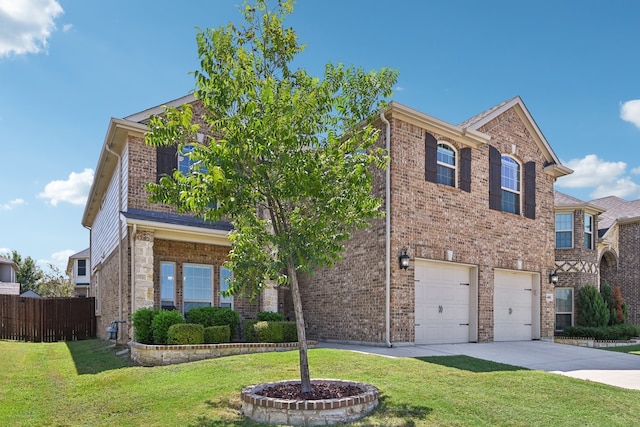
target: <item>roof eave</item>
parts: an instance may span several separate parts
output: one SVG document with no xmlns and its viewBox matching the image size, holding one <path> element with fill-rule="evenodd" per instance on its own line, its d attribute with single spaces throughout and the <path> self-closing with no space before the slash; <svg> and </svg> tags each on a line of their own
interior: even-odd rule
<svg viewBox="0 0 640 427">
<path fill-rule="evenodd" d="M 489 142 L 491 138 L 489 135 L 472 129 L 456 126 L 396 102 L 392 100 L 384 112 L 386 116 L 395 117 L 409 123 L 425 128 L 430 129 L 441 135 L 452 139 L 470 147 L 477 148 Z"/>
<path fill-rule="evenodd" d="M 135 225 L 138 230 L 153 230 L 155 238 L 164 239 L 215 244 L 225 246 L 230 246 L 229 234 L 229 230 L 224 230 L 183 225 L 159 222 L 150 220 L 129 218 L 121 214 L 121 216 L 127 225 Z"/>
<path fill-rule="evenodd" d="M 81 222 L 84 227 L 91 227 L 97 211 L 96 206 L 100 205 L 102 193 L 106 192 L 109 183 L 108 179 L 113 173 L 117 164 L 117 160 L 113 155 L 108 152 L 107 147 L 111 150 L 117 153 L 121 153 L 125 147 L 128 135 L 132 134 L 136 136 L 143 137 L 145 133 L 148 129 L 146 125 L 122 119 L 111 118 L 94 175 L 94 179 L 86 203 Z"/>
</svg>

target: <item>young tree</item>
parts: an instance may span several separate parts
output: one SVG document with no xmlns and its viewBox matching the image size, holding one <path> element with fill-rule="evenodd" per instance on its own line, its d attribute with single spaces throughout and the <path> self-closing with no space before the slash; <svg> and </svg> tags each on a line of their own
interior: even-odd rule
<svg viewBox="0 0 640 427">
<path fill-rule="evenodd" d="M 70 297 L 73 289 L 71 281 L 67 275 L 63 273 L 60 269 L 52 264 L 49 264 L 49 271 L 43 272 L 42 277 L 38 283 L 37 289 L 37 293 L 44 297 Z"/>
<path fill-rule="evenodd" d="M 266 0 L 258 0 L 253 4 L 243 4 L 244 25 L 208 29 L 196 35 L 202 70 L 195 71 L 196 97 L 206 107 L 202 115 L 194 118 L 191 106 L 166 109 L 164 114 L 151 119 L 146 141 L 155 146 L 178 144 L 180 148 L 197 140 L 197 133 L 206 133 L 204 144 L 195 144 L 189 155 L 193 164 L 189 173 L 174 172 L 173 177 L 163 177 L 159 184 L 148 184 L 152 201 L 174 204 L 179 211 L 190 212 L 210 220 L 225 218 L 232 221 L 235 230 L 230 234 L 232 246 L 228 265 L 234 273 L 229 292 L 256 296 L 268 282 L 290 285 L 297 325 L 302 393 L 311 391 L 303 311 L 297 273 L 310 272 L 321 266 L 330 266 L 340 259 L 342 244 L 357 227 L 366 227 L 370 219 L 381 215 L 381 200 L 372 195 L 372 167 L 385 167 L 388 158 L 383 149 L 374 147 L 379 132 L 372 125 L 375 113 L 385 106 L 383 99 L 390 96 L 398 72 L 384 68 L 377 72 L 327 63 L 323 78 L 312 77 L 303 69 L 292 70 L 291 62 L 303 50 L 293 29 L 283 27 L 283 20 L 293 12 L 293 0 L 282 0 L 270 11 Z M 195 125 L 195 118 L 205 122 L 206 126 Z"/>
<path fill-rule="evenodd" d="M 22 257 L 16 250 L 13 250 L 11 254 L 11 258 L 18 266 L 17 276 L 16 278 L 20 286 L 20 293 L 30 290 L 37 292 L 38 282 L 42 279 L 43 275 L 41 268 L 37 266 L 36 262 L 29 256 L 24 259 Z"/>
<path fill-rule="evenodd" d="M 576 302 L 577 310 L 577 323 L 579 326 L 600 327 L 607 326 L 609 322 L 610 312 L 603 298 L 597 288 L 592 285 L 585 285 L 578 290 Z"/>
</svg>

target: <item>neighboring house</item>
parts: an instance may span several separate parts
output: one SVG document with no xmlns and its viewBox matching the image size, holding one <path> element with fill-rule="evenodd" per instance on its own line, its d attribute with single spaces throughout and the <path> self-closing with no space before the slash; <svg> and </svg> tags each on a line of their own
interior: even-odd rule
<svg viewBox="0 0 640 427">
<path fill-rule="evenodd" d="M 42 298 L 42 296 L 35 292 L 31 290 L 29 290 L 20 294 L 21 297 L 38 298 Z"/>
<path fill-rule="evenodd" d="M 358 230 L 347 244 L 342 263 L 300 279 L 308 338 L 381 344 L 432 343 L 550 339 L 555 329 L 554 285 L 547 280 L 554 269 L 554 180 L 572 171 L 562 165 L 520 98 L 515 97 L 457 126 L 392 101 L 377 122 L 381 130 L 380 144 L 389 150 L 391 161 L 386 171 L 375 171 L 374 192 L 384 199 L 385 218 L 373 220 L 369 229 Z M 149 115 L 163 112 L 159 106 L 122 119 L 111 119 L 82 221 L 91 231 L 90 261 L 91 295 L 96 297 L 99 336 L 106 336 L 106 328 L 112 320 L 130 320 L 130 313 L 143 306 L 175 308 L 183 312 L 197 305 L 232 306 L 244 318 L 251 318 L 260 310 L 280 311 L 293 319 L 289 290 L 268 288 L 256 304 L 243 297 L 223 298 L 220 293 L 230 272 L 222 267 L 231 246 L 227 236 L 233 225 L 224 222 L 210 223 L 176 213 L 173 207 L 149 203 L 144 184 L 173 169 L 187 166 L 188 157 L 180 156 L 175 148 L 146 147 L 143 140 Z M 192 95 L 167 103 L 173 106 L 195 101 Z M 198 117 L 198 104 L 194 103 L 194 117 Z M 398 264 L 408 258 L 407 269 Z"/>
<path fill-rule="evenodd" d="M 17 281 L 17 275 L 18 265 L 10 259 L 0 256 L 0 294 L 9 295 L 20 295 L 20 285 Z"/>
<path fill-rule="evenodd" d="M 555 191 L 555 258 L 557 281 L 555 288 L 555 331 L 559 333 L 563 331 L 566 326 L 576 326 L 576 314 L 575 303 L 577 291 L 584 285 L 591 285 L 600 286 L 599 273 L 604 254 L 605 263 L 613 254 L 605 255 L 598 234 L 598 230 L 604 220 L 603 209 L 594 202 L 585 202 L 563 193 Z"/>
<path fill-rule="evenodd" d="M 235 308 L 242 318 L 254 318 L 259 310 L 277 311 L 277 297 L 274 290 L 267 290 L 260 301 L 253 303 L 245 297 L 225 297 L 221 293 L 226 287 L 226 279 L 231 273 L 221 265 L 228 259 L 230 244 L 227 236 L 232 227 L 228 222 L 209 223 L 186 215 L 177 215 L 174 207 L 149 203 L 144 184 L 155 181 L 163 174 L 170 174 L 173 169 L 187 167 L 189 158 L 178 154 L 176 147 L 150 147 L 143 142 L 149 116 L 164 111 L 163 107 L 156 107 L 122 119 L 111 119 L 97 165 L 94 180 L 83 215 L 82 224 L 90 229 L 90 295 L 96 298 L 97 331 L 100 337 L 106 337 L 106 330 L 112 321 L 124 320 L 128 325 L 120 339 L 131 339 L 131 314 L 141 307 L 174 308 L 184 313 L 193 307 L 206 305 Z M 174 106 L 194 101 L 194 97 L 190 95 L 165 104 Z M 197 115 L 197 104 L 193 110 Z"/>
<path fill-rule="evenodd" d="M 70 279 L 73 286 L 72 295 L 78 297 L 85 297 L 89 296 L 90 276 L 89 270 L 90 264 L 90 248 L 87 248 L 69 257 L 66 272 L 67 275 Z"/>
<path fill-rule="evenodd" d="M 615 196 L 610 196 L 590 201 L 589 203 L 603 209 L 598 225 L 598 254 L 600 279 L 598 283 L 606 281 L 612 286 L 619 286 L 629 311 L 628 321 L 633 324 L 640 325 L 640 200 L 628 201 Z"/>
<path fill-rule="evenodd" d="M 562 165 L 520 97 L 515 97 L 459 125 L 453 125 L 393 101 L 380 118 L 381 144 L 389 149 L 391 161 L 387 171 L 375 174 L 375 193 L 385 200 L 386 218 L 372 221 L 370 228 L 358 231 L 346 245 L 343 261 L 331 269 L 322 270 L 301 280 L 301 291 L 309 337 L 324 340 L 350 341 L 384 345 L 477 342 L 542 339 L 552 339 L 555 327 L 555 289 L 548 279 L 555 269 L 554 248 L 554 180 L 573 171 Z M 284 312 L 292 317 L 291 303 L 287 297 L 284 302 Z M 400 268 L 405 252 L 409 259 L 408 269 Z"/>
</svg>

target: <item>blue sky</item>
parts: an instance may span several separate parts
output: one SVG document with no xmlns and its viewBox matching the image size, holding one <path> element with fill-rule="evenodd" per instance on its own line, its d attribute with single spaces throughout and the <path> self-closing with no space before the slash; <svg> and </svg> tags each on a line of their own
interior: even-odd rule
<svg viewBox="0 0 640 427">
<path fill-rule="evenodd" d="M 341 62 L 369 68 L 391 67 L 401 71 L 393 100 L 455 124 L 519 94 L 557 155 L 576 173 L 557 182 L 557 189 L 585 201 L 613 194 L 629 200 L 640 199 L 640 25 L 640 2 L 616 0 L 610 2 L 582 0 L 520 2 L 511 0 L 399 0 L 392 2 L 373 0 L 299 0 L 288 22 L 308 48 L 296 59 L 296 64 L 319 76 L 327 62 Z M 49 263 L 65 268 L 68 256 L 89 246 L 89 232 L 79 224 L 110 117 L 120 118 L 189 94 L 195 85 L 189 72 L 199 67 L 195 41 L 196 27 L 207 28 L 241 21 L 237 0 L 188 0 L 184 2 L 148 0 L 0 0 L 0 253 L 14 249 L 39 261 L 44 268 Z"/>
</svg>

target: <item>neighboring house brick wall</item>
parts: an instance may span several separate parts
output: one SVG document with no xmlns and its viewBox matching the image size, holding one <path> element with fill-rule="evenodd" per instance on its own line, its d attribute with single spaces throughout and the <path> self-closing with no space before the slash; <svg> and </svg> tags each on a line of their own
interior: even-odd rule
<svg viewBox="0 0 640 427">
<path fill-rule="evenodd" d="M 629 311 L 629 315 L 628 319 L 630 323 L 640 325 L 640 308 L 638 304 L 640 297 L 640 249 L 640 223 L 636 222 L 632 223 L 624 223 L 619 225 L 619 244 L 620 250 L 618 270 L 620 272 L 618 276 L 621 280 L 615 280 L 615 277 L 609 282 L 613 286 L 620 286 L 623 297 L 628 306 Z"/>
</svg>

